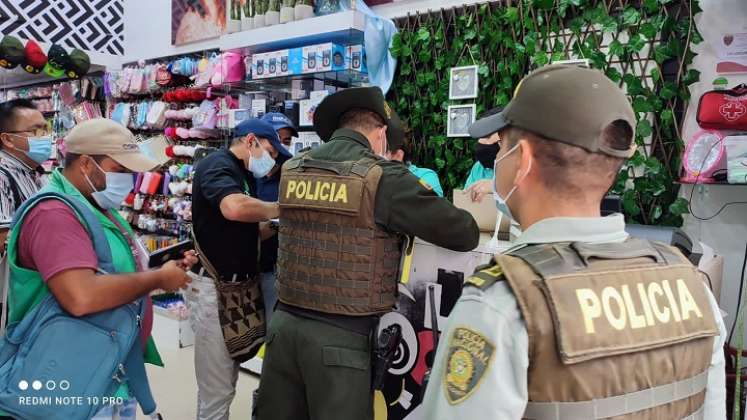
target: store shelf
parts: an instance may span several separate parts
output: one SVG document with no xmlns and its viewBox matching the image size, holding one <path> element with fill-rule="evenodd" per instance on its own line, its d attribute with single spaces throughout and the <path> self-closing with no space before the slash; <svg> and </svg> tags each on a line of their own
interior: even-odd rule
<svg viewBox="0 0 747 420">
<path fill-rule="evenodd" d="M 716 182 L 700 182 L 694 183 L 696 182 L 681 181 L 677 181 L 676 184 L 685 185 L 690 185 L 713 186 L 743 186 L 741 187 L 747 186 L 747 183 L 740 183 Z"/>
<path fill-rule="evenodd" d="M 236 91 L 249 92 L 259 92 L 270 91 L 292 93 L 293 89 L 293 81 L 323 81 L 325 85 L 331 85 L 337 87 L 358 87 L 367 85 L 369 83 L 368 74 L 349 70 L 342 71 L 325 72 L 297 75 L 251 80 L 233 83 L 223 86 L 226 92 Z"/>
<path fill-rule="evenodd" d="M 219 39 L 219 46 L 221 50 L 240 50 L 245 53 L 256 53 L 327 42 L 334 42 L 346 45 L 363 43 L 363 32 L 366 18 L 363 13 L 356 11 L 347 11 L 328 15 L 322 16 L 225 35 Z"/>
</svg>

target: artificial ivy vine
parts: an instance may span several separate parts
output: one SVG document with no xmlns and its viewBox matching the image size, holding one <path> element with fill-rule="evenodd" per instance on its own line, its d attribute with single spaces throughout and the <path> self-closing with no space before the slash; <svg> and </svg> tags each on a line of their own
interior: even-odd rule
<svg viewBox="0 0 747 420">
<path fill-rule="evenodd" d="M 687 212 L 687 201 L 678 197 L 678 178 L 683 147 L 680 128 L 690 96 L 688 86 L 699 80 L 699 72 L 688 68 L 695 56 L 690 47 L 702 41 L 692 19 L 700 10 L 696 0 L 508 0 L 487 4 L 406 17 L 397 21 L 400 32 L 393 41 L 392 54 L 400 61 L 390 97 L 396 109 L 413 129 L 413 152 L 415 163 L 436 169 L 447 191 L 461 187 L 473 162 L 473 139 L 446 137 L 447 105 L 470 102 L 448 100 L 449 68 L 457 66 L 479 64 L 480 92 L 476 101 L 478 114 L 490 108 L 507 105 L 519 80 L 532 69 L 555 61 L 573 58 L 587 58 L 593 68 L 600 69 L 627 90 L 637 116 L 636 139 L 638 151 L 621 172 L 613 191 L 622 196 L 624 211 L 629 221 L 647 224 L 681 226 L 683 214 Z"/>
</svg>

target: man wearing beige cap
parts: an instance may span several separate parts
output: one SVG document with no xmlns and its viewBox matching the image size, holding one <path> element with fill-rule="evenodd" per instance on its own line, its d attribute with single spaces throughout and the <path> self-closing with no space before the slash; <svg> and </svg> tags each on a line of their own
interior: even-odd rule
<svg viewBox="0 0 747 420">
<path fill-rule="evenodd" d="M 16 214 L 8 248 L 10 268 L 9 307 L 9 323 L 18 322 L 35 307 L 49 291 L 71 316 L 80 317 L 120 307 L 148 295 L 152 290 L 176 291 L 190 282 L 186 272 L 196 261 L 195 253 L 189 252 L 182 261 L 169 261 L 159 269 L 148 271 L 148 253 L 140 244 L 126 221 L 116 211 L 133 186 L 133 173 L 152 170 L 157 164 L 141 152 L 131 132 L 122 126 L 108 119 L 95 119 L 78 124 L 66 138 L 65 168 L 52 173 L 48 185 L 38 194 L 53 193 L 53 197 L 40 200 L 32 197 Z M 125 404 L 103 408 L 94 419 L 122 418 L 135 419 L 134 401 L 125 382 L 113 396 L 123 398 Z M 141 328 L 141 339 L 145 344 L 144 359 L 147 363 L 163 365 L 150 334 L 152 323 L 152 309 L 149 300 Z M 91 224 L 99 224 L 112 256 L 114 272 L 102 272 L 92 238 L 95 234 Z"/>
<path fill-rule="evenodd" d="M 510 104 L 500 113 L 476 122 L 473 127 L 481 133 L 499 132 L 501 147 L 494 164 L 494 189 L 497 208 L 521 225 L 523 232 L 513 247 L 471 276 L 445 327 L 424 400 L 422 417 L 431 420 L 463 418 L 488 419 L 725 419 L 724 326 L 715 299 L 695 268 L 675 248 L 627 236 L 622 214 L 600 217 L 600 203 L 626 159 L 634 154 L 634 113 L 624 93 L 600 71 L 556 64 L 532 72 L 520 84 Z"/>
</svg>

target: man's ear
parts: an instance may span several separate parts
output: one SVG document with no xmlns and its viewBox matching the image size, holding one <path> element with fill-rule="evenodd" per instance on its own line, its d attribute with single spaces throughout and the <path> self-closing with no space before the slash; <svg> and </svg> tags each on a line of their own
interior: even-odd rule
<svg viewBox="0 0 747 420">
<path fill-rule="evenodd" d="M 0 143 L 2 143 L 2 148 L 5 149 L 12 149 L 16 148 L 12 141 L 10 135 L 6 133 L 2 133 L 1 135 L 0 133 Z"/>
<path fill-rule="evenodd" d="M 519 167 L 516 173 L 514 183 L 517 184 L 527 177 L 530 171 L 533 164 L 533 147 L 532 143 L 525 139 L 521 139 L 519 142 L 519 150 L 515 151 L 520 155 L 518 163 Z"/>
</svg>

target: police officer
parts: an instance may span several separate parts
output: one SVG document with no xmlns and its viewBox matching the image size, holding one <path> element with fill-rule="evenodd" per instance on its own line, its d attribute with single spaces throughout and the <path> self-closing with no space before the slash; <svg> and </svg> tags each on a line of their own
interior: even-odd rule
<svg viewBox="0 0 747 420">
<path fill-rule="evenodd" d="M 501 143 L 495 164 L 496 207 L 521 225 L 523 232 L 515 246 L 469 278 L 443 332 L 424 402 L 424 418 L 431 420 L 463 418 L 496 419 L 725 419 L 724 327 L 715 299 L 693 266 L 673 247 L 628 237 L 622 214 L 600 217 L 600 203 L 626 159 L 634 154 L 634 113 L 624 93 L 599 71 L 577 67 L 556 65 L 538 69 L 523 80 L 510 104 L 503 112 L 475 123 L 500 134 Z"/>
<path fill-rule="evenodd" d="M 478 246 L 479 232 L 474 219 L 425 187 L 401 163 L 384 160 L 389 142 L 400 144 L 404 133 L 399 118 L 386 102 L 380 88 L 349 88 L 325 98 L 316 110 L 314 118 L 315 128 L 325 145 L 295 157 L 284 165 L 280 189 L 280 246 L 277 277 L 279 302 L 268 331 L 257 409 L 258 420 L 333 419 L 372 419 L 373 403 L 371 356 L 372 334 L 380 315 L 391 310 L 395 304 L 402 235 L 414 235 L 434 244 L 458 251 L 468 251 Z"/>
</svg>

